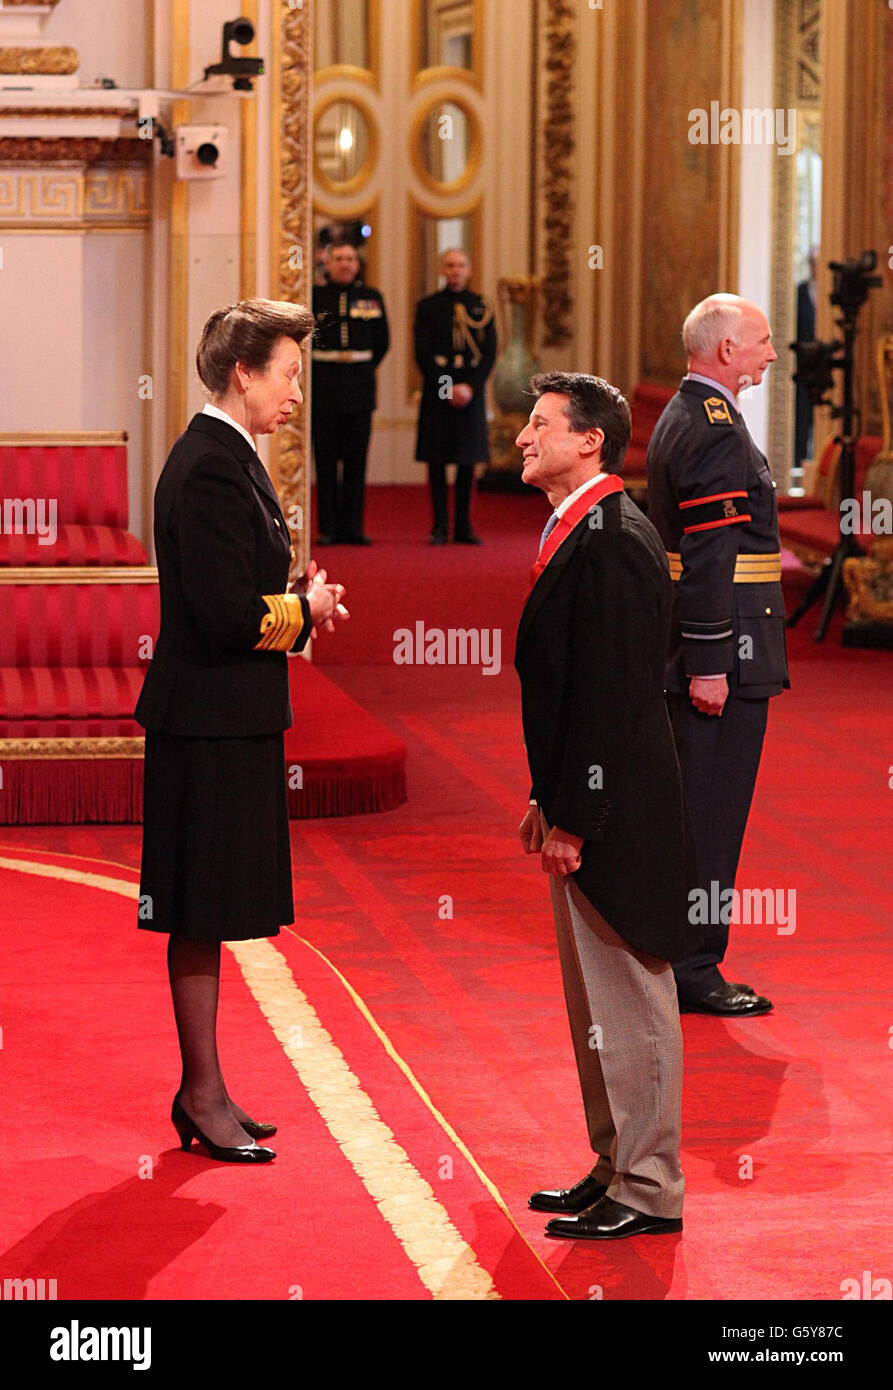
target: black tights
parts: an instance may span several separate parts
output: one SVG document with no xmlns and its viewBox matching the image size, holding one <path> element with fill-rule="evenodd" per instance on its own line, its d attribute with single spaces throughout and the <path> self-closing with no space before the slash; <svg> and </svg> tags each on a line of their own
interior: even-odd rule
<svg viewBox="0 0 893 1390">
<path fill-rule="evenodd" d="M 185 1110 L 212 1141 L 223 1146 L 245 1144 L 248 1138 L 238 1121 L 249 1116 L 230 1100 L 222 1075 L 217 1049 L 216 1026 L 219 991 L 220 943 L 194 941 L 171 934 L 168 947 L 168 966 L 172 998 L 180 1047 L 182 1067 L 179 1095 Z"/>
</svg>

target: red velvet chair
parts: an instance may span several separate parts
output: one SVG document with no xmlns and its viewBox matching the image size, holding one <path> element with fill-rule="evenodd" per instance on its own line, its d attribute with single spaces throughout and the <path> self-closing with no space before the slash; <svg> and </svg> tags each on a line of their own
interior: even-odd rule
<svg viewBox="0 0 893 1390">
<path fill-rule="evenodd" d="M 674 394 L 674 390 L 654 383 L 642 382 L 635 387 L 630 402 L 632 421 L 632 433 L 624 464 L 623 477 L 626 490 L 633 496 L 644 495 L 647 490 L 647 474 L 645 464 L 648 446 L 655 426 L 663 410 Z"/>
<path fill-rule="evenodd" d="M 48 434 L 0 434 L 0 497 L 4 511 L 0 519 L 0 566 L 135 566 L 147 563 L 146 548 L 127 530 L 129 517 L 126 432 L 68 433 L 55 432 Z M 54 521 L 54 535 L 33 533 L 34 506 L 53 504 L 55 517 L 49 509 L 44 516 Z M 25 534 L 25 521 L 30 521 L 32 534 Z"/>
<path fill-rule="evenodd" d="M 54 571 L 0 568 L 0 602 L 4 615 L 0 638 L 0 823 L 75 823 L 85 821 L 136 821 L 141 819 L 143 732 L 132 717 L 159 625 L 159 592 L 154 568 L 97 569 L 60 567 Z"/>
</svg>

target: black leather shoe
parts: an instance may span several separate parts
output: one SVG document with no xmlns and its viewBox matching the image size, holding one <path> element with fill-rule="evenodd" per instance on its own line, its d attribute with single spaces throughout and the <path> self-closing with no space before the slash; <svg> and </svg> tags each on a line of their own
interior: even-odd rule
<svg viewBox="0 0 893 1390">
<path fill-rule="evenodd" d="M 447 535 L 444 531 L 436 530 L 431 533 L 431 534 L 429 543 L 434 546 L 442 546 L 447 544 Z"/>
<path fill-rule="evenodd" d="M 355 546 L 371 546 L 373 543 L 371 538 L 364 534 L 359 535 L 349 536 L 345 538 L 347 544 Z"/>
<path fill-rule="evenodd" d="M 624 1238 L 639 1234 L 668 1234 L 680 1232 L 683 1227 L 682 1220 L 654 1217 L 604 1196 L 590 1208 L 578 1216 L 553 1218 L 547 1225 L 545 1233 L 550 1236 L 571 1239 L 603 1240 Z"/>
<path fill-rule="evenodd" d="M 531 1195 L 528 1205 L 530 1209 L 547 1212 L 570 1213 L 577 1213 L 585 1210 L 599 1200 L 606 1192 L 606 1186 L 598 1182 L 592 1175 L 588 1175 L 570 1189 L 538 1191 Z"/>
<path fill-rule="evenodd" d="M 314 539 L 313 545 L 327 547 L 338 543 L 337 538 L 331 534 L 327 533 L 321 533 Z"/>
<path fill-rule="evenodd" d="M 765 1014 L 773 1008 L 772 1002 L 767 998 L 755 994 L 749 987 L 737 985 L 730 982 L 725 982 L 706 995 L 679 1001 L 680 1013 L 699 1013 L 730 1017 L 747 1017 Z"/>
<path fill-rule="evenodd" d="M 273 1150 L 252 1144 L 245 1146 L 228 1147 L 216 1145 L 206 1137 L 183 1108 L 177 1095 L 174 1099 L 172 1107 L 171 1118 L 179 1136 L 183 1150 L 189 1151 L 193 1138 L 203 1145 L 211 1157 L 221 1162 L 250 1163 L 262 1163 L 272 1161 L 277 1156 Z"/>
<path fill-rule="evenodd" d="M 459 533 L 455 534 L 454 539 L 456 543 L 461 544 L 479 546 L 483 544 L 482 539 L 475 533 L 470 531 L 466 533 Z"/>
<path fill-rule="evenodd" d="M 277 1133 L 277 1126 L 270 1124 L 257 1122 L 247 1119 L 239 1122 L 242 1128 L 254 1139 L 266 1139 L 270 1138 Z"/>
</svg>

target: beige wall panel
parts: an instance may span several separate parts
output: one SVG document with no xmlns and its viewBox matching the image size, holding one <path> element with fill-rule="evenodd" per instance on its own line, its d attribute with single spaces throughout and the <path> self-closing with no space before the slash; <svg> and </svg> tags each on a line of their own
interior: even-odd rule
<svg viewBox="0 0 893 1390">
<path fill-rule="evenodd" d="M 153 397 L 140 396 L 140 377 L 151 374 L 151 365 L 145 360 L 143 270 L 145 233 L 136 231 L 110 234 L 90 234 L 83 239 L 83 316 L 82 327 L 83 405 L 81 427 L 86 430 L 125 430 L 128 434 L 128 459 L 130 510 L 130 529 L 139 536 L 151 529 L 151 518 L 144 516 L 141 480 L 147 424 L 156 408 L 152 381 Z"/>
<path fill-rule="evenodd" d="M 85 328 L 82 289 L 84 236 L 74 233 L 27 233 L 0 233 L 3 261 L 0 273 L 0 378 L 0 430 L 41 431 L 84 428 L 82 346 Z"/>
</svg>

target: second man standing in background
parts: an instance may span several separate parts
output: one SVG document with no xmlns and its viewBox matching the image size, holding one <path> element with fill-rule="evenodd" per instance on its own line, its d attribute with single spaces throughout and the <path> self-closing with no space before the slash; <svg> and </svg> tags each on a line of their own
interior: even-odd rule
<svg viewBox="0 0 893 1390">
<path fill-rule="evenodd" d="M 318 545 L 341 543 L 364 545 L 372 543 L 363 530 L 364 489 L 372 416 L 376 406 L 376 370 L 389 348 L 389 328 L 381 292 L 363 283 L 359 255 L 353 244 L 333 241 L 328 250 L 325 285 L 313 287 L 313 312 L 317 324 L 312 355 L 312 429 L 317 481 Z M 339 461 L 344 472 L 339 480 Z"/>
<path fill-rule="evenodd" d="M 470 508 L 475 464 L 489 461 L 485 385 L 496 359 L 497 339 L 492 308 L 482 296 L 468 289 L 473 266 L 465 252 L 460 249 L 445 251 L 439 267 L 446 282 L 444 289 L 417 302 L 414 330 L 415 359 L 425 379 L 418 421 L 416 460 L 428 464 L 433 516 L 431 544 L 441 545 L 447 542 L 448 530 L 446 465 L 456 464 L 454 539 L 463 544 L 481 544 L 471 527 Z"/>
</svg>

